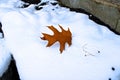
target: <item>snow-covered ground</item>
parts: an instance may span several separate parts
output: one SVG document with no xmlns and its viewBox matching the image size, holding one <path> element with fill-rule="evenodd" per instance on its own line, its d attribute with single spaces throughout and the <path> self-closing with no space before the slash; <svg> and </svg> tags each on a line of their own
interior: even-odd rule
<svg viewBox="0 0 120 80">
<path fill-rule="evenodd" d="M 21 1 L 17 0 L 1 0 L 0 3 L 0 22 L 2 23 L 2 27 L 4 34 L 4 39 L 0 39 L 0 48 L 1 52 L 0 54 L 3 58 L 0 58 L 0 74 L 4 73 L 4 68 L 1 66 L 5 66 L 9 62 L 10 58 L 10 52 L 14 56 L 19 74 L 21 80 L 120 80 L 120 49 L 119 51 L 120 45 L 120 36 L 117 35 L 112 32 L 107 28 L 104 26 L 99 25 L 88 19 L 88 16 L 84 14 L 73 12 L 66 8 L 62 7 L 58 5 L 54 5 L 50 4 L 56 1 L 52 0 L 42 0 L 41 4 L 43 2 L 50 1 L 45 5 L 40 7 L 44 7 L 40 10 L 35 10 L 35 5 L 30 5 L 29 7 L 25 8 L 20 8 L 23 3 Z M 72 45 L 69 47 L 66 43 L 66 47 L 62 54 L 60 54 L 59 47 L 59 43 L 56 43 L 50 47 L 46 47 L 47 41 L 41 40 L 42 34 L 42 32 L 50 34 L 53 34 L 51 30 L 50 30 L 45 26 L 49 26 L 52 25 L 59 30 L 58 24 L 60 24 L 65 30 L 70 29 L 72 33 Z M 4 58 L 9 60 L 8 61 L 4 61 L 3 57 Z"/>
<path fill-rule="evenodd" d="M 5 40 L 3 39 L 2 38 L 2 34 L 0 32 L 0 76 L 4 75 L 2 74 L 7 70 L 9 63 L 10 65 L 11 55 L 5 44 Z"/>
</svg>

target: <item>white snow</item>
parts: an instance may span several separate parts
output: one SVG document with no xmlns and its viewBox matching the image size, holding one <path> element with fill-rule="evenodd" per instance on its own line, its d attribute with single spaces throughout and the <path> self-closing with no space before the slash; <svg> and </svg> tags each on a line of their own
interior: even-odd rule
<svg viewBox="0 0 120 80">
<path fill-rule="evenodd" d="M 120 36 L 117 35 L 112 32 L 107 28 L 98 24 L 94 23 L 93 21 L 89 20 L 87 15 L 70 11 L 69 9 L 61 7 L 58 5 L 54 6 L 49 3 L 55 0 L 50 0 L 48 4 L 42 7 L 44 8 L 38 11 L 34 9 L 34 6 L 36 5 L 32 5 L 26 8 L 18 8 L 20 1 L 16 6 L 15 2 L 19 0 L 12 0 L 10 1 L 8 0 L 8 7 L 5 6 L 6 2 L 1 2 L 2 6 L 0 6 L 0 20 L 2 23 L 2 28 L 4 33 L 5 39 L 2 40 L 5 45 L 7 45 L 6 48 L 12 53 L 16 61 L 17 67 L 21 80 L 109 80 L 110 77 L 113 80 L 120 80 L 120 49 L 119 51 L 120 45 Z M 61 55 L 59 49 L 59 45 L 60 44 L 56 43 L 50 47 L 46 47 L 47 41 L 44 41 L 39 38 L 42 37 L 42 32 L 53 34 L 46 26 L 52 25 L 54 26 L 59 30 L 58 24 L 59 24 L 64 27 L 63 28 L 67 30 L 68 26 L 72 33 L 72 45 L 69 47 L 67 44 L 65 50 Z M 116 69 L 112 71 L 112 67 Z M 4 55 L 4 51 L 3 53 L 2 57 Z M 2 62 L 5 63 L 7 62 Z"/>
<path fill-rule="evenodd" d="M 10 63 L 11 57 L 10 53 L 7 48 L 5 44 L 5 42 L 3 38 L 2 40 L 2 36 L 0 32 L 0 78 L 3 74 L 6 70 L 7 70 L 8 66 Z"/>
</svg>

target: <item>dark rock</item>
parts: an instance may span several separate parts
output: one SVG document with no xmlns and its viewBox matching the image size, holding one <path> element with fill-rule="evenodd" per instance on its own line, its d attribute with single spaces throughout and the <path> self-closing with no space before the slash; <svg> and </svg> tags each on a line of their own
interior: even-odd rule
<svg viewBox="0 0 120 80">
<path fill-rule="evenodd" d="M 41 2 L 41 0 L 20 0 L 30 4 L 37 4 Z"/>
<path fill-rule="evenodd" d="M 0 33 L 2 33 L 2 37 L 4 37 L 4 34 L 2 28 L 2 24 L 0 22 Z"/>
<path fill-rule="evenodd" d="M 44 2 L 39 5 L 39 6 L 43 6 L 48 4 L 48 2 Z"/>
<path fill-rule="evenodd" d="M 3 75 L 4 76 L 0 77 L 0 80 L 20 80 L 16 66 L 16 64 L 14 59 L 12 59 L 9 66 L 7 70 Z"/>
<path fill-rule="evenodd" d="M 110 68 L 114 71 L 115 71 L 115 68 L 114 67 Z"/>
<path fill-rule="evenodd" d="M 25 3 L 19 8 L 25 8 L 29 6 L 30 4 L 29 3 Z"/>
<path fill-rule="evenodd" d="M 110 77 L 108 80 L 112 80 Z"/>
<path fill-rule="evenodd" d="M 0 32 L 3 33 L 2 28 L 2 24 L 0 22 Z"/>
<path fill-rule="evenodd" d="M 36 6 L 35 6 L 35 7 L 36 10 L 40 10 L 44 7 Z"/>
<path fill-rule="evenodd" d="M 55 2 L 50 4 L 54 5 L 53 6 L 57 5 L 59 3 Z"/>
</svg>

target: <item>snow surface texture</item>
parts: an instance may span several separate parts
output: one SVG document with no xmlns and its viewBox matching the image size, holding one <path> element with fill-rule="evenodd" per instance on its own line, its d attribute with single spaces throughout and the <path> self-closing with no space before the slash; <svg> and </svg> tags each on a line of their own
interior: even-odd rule
<svg viewBox="0 0 120 80">
<path fill-rule="evenodd" d="M 56 1 L 52 0 L 47 0 L 47 5 L 41 6 L 43 8 L 40 10 L 35 10 L 35 5 L 30 5 L 29 7 L 25 8 L 20 8 L 22 2 L 18 0 L 2 0 L 6 2 L 1 1 L 0 8 L 0 20 L 2 23 L 2 28 L 4 33 L 5 39 L 5 43 L 10 51 L 13 55 L 16 61 L 17 66 L 18 70 L 21 80 L 120 80 L 120 49 L 119 51 L 120 45 L 120 36 L 117 35 L 112 32 L 107 28 L 103 26 L 99 25 L 88 19 L 88 16 L 80 13 L 72 12 L 69 9 L 61 7 L 58 5 L 52 5 L 51 3 Z M 47 41 L 41 40 L 40 37 L 42 37 L 42 32 L 49 33 L 47 34 L 52 34 L 54 33 L 45 26 L 53 25 L 59 30 L 58 24 L 59 24 L 64 27 L 63 28 L 67 30 L 69 26 L 72 33 L 72 44 L 69 48 L 67 44 L 65 50 L 61 55 L 59 49 L 59 45 L 60 44 L 56 43 L 50 47 L 46 47 Z M 45 2 L 43 0 L 41 3 Z"/>
<path fill-rule="evenodd" d="M 0 78 L 4 72 L 5 72 L 8 67 L 9 63 L 10 65 L 11 56 L 7 48 L 6 47 L 4 39 L 2 39 L 2 34 L 0 32 Z"/>
</svg>

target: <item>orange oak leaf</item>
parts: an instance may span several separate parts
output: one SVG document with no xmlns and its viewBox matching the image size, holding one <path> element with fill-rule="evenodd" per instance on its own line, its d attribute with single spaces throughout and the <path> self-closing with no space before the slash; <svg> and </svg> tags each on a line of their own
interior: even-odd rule
<svg viewBox="0 0 120 80">
<path fill-rule="evenodd" d="M 60 50 L 59 48 L 61 54 L 63 51 L 64 49 L 65 51 L 65 43 L 68 43 L 69 47 L 72 43 L 72 32 L 71 34 L 69 27 L 68 30 L 64 30 L 62 27 L 62 26 L 59 25 L 59 26 L 62 31 L 63 32 L 59 32 L 56 28 L 53 27 L 55 26 L 50 25 L 52 26 L 48 26 L 48 28 L 52 30 L 54 33 L 53 35 L 45 34 L 47 33 L 42 33 L 43 35 L 44 36 L 40 38 L 43 40 L 48 40 L 47 48 L 48 47 L 49 47 L 53 45 L 54 43 L 58 41 L 60 45 Z"/>
</svg>

